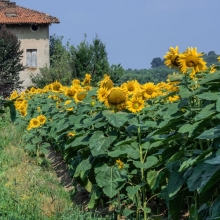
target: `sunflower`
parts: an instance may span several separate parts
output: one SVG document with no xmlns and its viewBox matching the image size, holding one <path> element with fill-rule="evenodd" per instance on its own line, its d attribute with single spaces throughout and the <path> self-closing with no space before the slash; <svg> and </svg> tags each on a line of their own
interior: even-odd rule
<svg viewBox="0 0 220 220">
<path fill-rule="evenodd" d="M 119 158 L 117 161 L 116 159 L 116 164 L 117 164 L 119 169 L 123 169 L 124 168 L 124 164 Z"/>
<path fill-rule="evenodd" d="M 176 95 L 172 96 L 170 96 L 168 97 L 168 101 L 171 102 L 171 103 L 176 101 L 180 99 L 180 96 Z"/>
<path fill-rule="evenodd" d="M 87 86 L 85 85 L 90 85 L 91 79 L 91 74 L 85 74 L 85 77 L 83 83 L 82 81 L 82 85 Z"/>
<path fill-rule="evenodd" d="M 65 91 L 65 95 L 71 98 L 73 98 L 77 90 L 72 86 L 71 87 L 66 89 Z"/>
<path fill-rule="evenodd" d="M 142 85 L 143 94 L 146 99 L 154 98 L 162 94 L 161 93 L 161 92 L 159 88 L 155 85 L 153 84 L 155 83 L 147 82 L 149 83 L 144 83 L 146 84 Z"/>
<path fill-rule="evenodd" d="M 197 53 L 197 48 L 192 48 L 189 47 L 184 53 L 179 55 L 179 60 L 178 60 L 180 64 L 180 71 L 184 73 L 186 73 L 188 68 L 193 68 L 195 72 L 198 72 L 206 70 L 206 62 L 200 57 L 204 55 L 201 53 Z"/>
<path fill-rule="evenodd" d="M 97 97 L 100 102 L 104 102 L 106 99 L 108 95 L 108 91 L 107 88 L 101 87 L 97 92 Z"/>
<path fill-rule="evenodd" d="M 73 137 L 77 134 L 74 132 L 69 132 L 67 135 L 67 137 Z"/>
<path fill-rule="evenodd" d="M 81 89 L 77 91 L 74 96 L 74 99 L 76 103 L 83 101 L 83 100 L 86 96 L 87 95 L 87 91 L 82 89 Z"/>
<path fill-rule="evenodd" d="M 33 87 L 29 90 L 29 93 L 34 94 L 38 93 L 37 92 L 37 89 Z"/>
<path fill-rule="evenodd" d="M 128 101 L 127 102 L 127 109 L 132 112 L 134 113 L 139 112 L 144 108 L 144 101 L 143 99 L 139 97 L 140 98 L 136 97 L 132 97 L 132 99 Z"/>
<path fill-rule="evenodd" d="M 20 95 L 16 92 L 18 91 L 13 91 L 9 98 L 11 100 L 15 99 Z"/>
<path fill-rule="evenodd" d="M 100 87 L 104 87 L 108 89 L 111 89 L 114 85 L 113 81 L 110 79 L 110 75 L 109 77 L 106 73 L 104 76 L 104 78 L 101 82 L 100 80 Z"/>
<path fill-rule="evenodd" d="M 179 57 L 178 46 L 174 47 L 176 48 L 170 47 L 169 50 L 164 57 L 164 58 L 166 61 L 164 62 L 166 66 L 167 66 L 171 68 L 179 68 Z"/>
<path fill-rule="evenodd" d="M 27 110 L 26 109 L 22 109 L 21 111 L 20 109 L 20 113 L 24 118 L 27 114 Z"/>
<path fill-rule="evenodd" d="M 125 109 L 127 100 L 128 99 L 128 95 L 126 90 L 119 87 L 115 87 L 111 89 L 108 92 L 107 98 L 106 98 L 105 102 L 104 102 L 107 107 L 110 107 L 118 110 L 122 110 Z"/>
<path fill-rule="evenodd" d="M 33 128 L 37 128 L 41 125 L 39 120 L 36 118 L 32 118 L 29 123 L 28 127 L 28 131 L 29 130 Z"/>
<path fill-rule="evenodd" d="M 54 92 L 60 92 L 62 90 L 62 86 L 60 82 L 56 81 L 55 82 L 51 84 L 52 90 Z"/>
<path fill-rule="evenodd" d="M 220 56 L 217 58 L 218 62 L 220 62 Z"/>
<path fill-rule="evenodd" d="M 217 71 L 214 64 L 213 63 L 210 67 L 210 72 L 211 74 Z"/>
<path fill-rule="evenodd" d="M 68 105 L 73 101 L 70 100 L 66 100 L 68 101 L 65 101 L 64 105 Z M 73 111 L 73 107 L 69 107 L 71 108 L 64 108 L 68 111 Z"/>
<path fill-rule="evenodd" d="M 73 81 L 72 79 L 72 84 L 73 86 L 78 85 L 80 85 L 80 80 L 78 79 L 74 79 Z"/>
<path fill-rule="evenodd" d="M 39 115 L 37 118 L 37 119 L 40 123 L 40 125 L 42 125 L 46 123 L 46 116 L 42 115 Z"/>
<path fill-rule="evenodd" d="M 132 81 L 127 81 L 127 82 L 122 84 L 121 87 L 126 89 L 129 95 L 134 95 L 132 94 L 136 93 L 136 91 L 140 89 L 140 85 L 137 80 L 130 80 Z"/>
</svg>

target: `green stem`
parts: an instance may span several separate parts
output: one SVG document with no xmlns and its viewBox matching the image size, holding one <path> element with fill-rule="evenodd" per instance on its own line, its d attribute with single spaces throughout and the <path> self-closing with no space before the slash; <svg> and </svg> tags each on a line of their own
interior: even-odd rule
<svg viewBox="0 0 220 220">
<path fill-rule="evenodd" d="M 147 205 L 146 198 L 146 189 L 144 185 L 142 188 L 142 199 L 143 199 L 142 201 L 143 205 L 142 203 L 144 210 L 143 210 L 144 212 L 144 220 L 147 220 L 147 216 L 146 209 Z M 139 148 L 140 156 L 140 162 L 143 163 L 144 161 L 143 155 L 143 151 L 141 141 L 141 130 L 139 126 L 138 129 L 138 135 L 140 150 Z M 145 180 L 144 172 L 144 168 L 141 168 L 141 180 L 143 184 Z"/>
<path fill-rule="evenodd" d="M 120 220 L 121 218 L 121 210 L 120 197 L 120 192 L 117 193 L 118 205 L 118 210 L 117 219 Z"/>
</svg>

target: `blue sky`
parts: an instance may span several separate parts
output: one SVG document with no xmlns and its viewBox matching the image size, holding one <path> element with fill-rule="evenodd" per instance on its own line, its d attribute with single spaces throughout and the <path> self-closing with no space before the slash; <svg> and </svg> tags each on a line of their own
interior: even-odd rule
<svg viewBox="0 0 220 220">
<path fill-rule="evenodd" d="M 74 46 L 78 45 L 84 38 L 85 33 L 87 36 L 87 41 L 91 43 L 93 38 L 97 35 L 105 43 L 108 56 L 109 64 L 120 64 L 125 68 L 139 69 L 150 68 L 150 63 L 154 57 L 163 57 L 170 46 L 179 46 L 180 52 L 184 51 L 188 47 L 197 47 L 199 52 L 208 52 L 212 50 L 220 55 L 220 15 L 219 11 L 220 5 L 220 0 L 122 0 L 22 0 L 14 0 L 18 5 L 44 12 L 56 17 L 60 20 L 60 24 L 52 24 L 50 27 L 50 35 L 64 36 L 64 43 L 69 39 Z"/>
</svg>

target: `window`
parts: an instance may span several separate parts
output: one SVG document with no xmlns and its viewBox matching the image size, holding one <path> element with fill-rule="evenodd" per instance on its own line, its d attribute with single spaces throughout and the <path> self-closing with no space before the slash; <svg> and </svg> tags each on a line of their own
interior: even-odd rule
<svg viewBox="0 0 220 220">
<path fill-rule="evenodd" d="M 37 67 L 37 50 L 35 49 L 27 49 L 26 52 L 26 63 L 28 67 Z"/>
<path fill-rule="evenodd" d="M 31 25 L 31 29 L 34 33 L 35 32 L 39 29 L 39 26 L 35 24 Z"/>
</svg>

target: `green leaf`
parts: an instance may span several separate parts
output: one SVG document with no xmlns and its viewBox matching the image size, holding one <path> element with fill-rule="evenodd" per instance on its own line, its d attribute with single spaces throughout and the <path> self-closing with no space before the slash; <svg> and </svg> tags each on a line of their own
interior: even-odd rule
<svg viewBox="0 0 220 220">
<path fill-rule="evenodd" d="M 30 151 L 28 152 L 35 151 L 36 151 L 36 146 L 34 145 L 28 144 L 25 146 L 25 150 Z"/>
<path fill-rule="evenodd" d="M 101 191 L 97 188 L 99 187 L 94 187 L 93 191 L 92 189 L 92 195 L 91 193 L 90 200 L 88 206 L 89 209 L 93 209 L 95 205 L 95 201 L 100 198 L 101 194 Z"/>
<path fill-rule="evenodd" d="M 92 165 L 90 161 L 90 158 L 88 158 L 81 161 L 81 162 L 77 167 L 75 172 L 74 177 L 80 177 L 82 179 L 86 178 L 85 177 L 85 173 L 91 169 Z"/>
<path fill-rule="evenodd" d="M 134 210 L 126 209 L 124 209 L 123 212 L 123 216 L 129 217 L 128 216 L 135 212 Z"/>
<path fill-rule="evenodd" d="M 203 161 L 205 162 L 203 163 L 212 164 L 220 164 L 220 156 L 218 156 L 211 159 Z"/>
<path fill-rule="evenodd" d="M 219 113 L 220 111 L 220 97 L 218 97 L 216 104 L 216 109 Z"/>
<path fill-rule="evenodd" d="M 109 110 L 105 110 L 102 112 L 103 116 L 105 116 L 109 123 L 115 127 L 119 128 L 125 124 L 129 119 L 128 117 L 129 115 L 128 113 L 122 112 L 115 113 Z"/>
<path fill-rule="evenodd" d="M 116 140 L 117 136 L 115 133 L 113 133 L 106 137 L 102 131 L 96 131 L 92 136 L 89 141 L 89 146 L 91 150 L 92 155 L 94 156 L 98 156 L 104 154 L 108 154 L 108 149 L 113 141 Z"/>
<path fill-rule="evenodd" d="M 219 96 L 218 93 L 210 92 L 205 92 L 199 95 L 197 95 L 198 98 L 206 100 L 217 100 Z"/>
<path fill-rule="evenodd" d="M 116 195 L 126 182 L 127 178 L 126 174 L 124 170 L 120 170 L 114 166 L 109 166 L 106 164 L 105 164 L 101 166 L 99 165 L 97 165 L 95 169 L 95 176 L 97 184 L 101 187 L 103 191 L 108 197 L 112 198 Z M 119 179 L 122 181 L 115 181 L 115 179 Z"/>
<path fill-rule="evenodd" d="M 149 172 L 148 170 L 147 177 L 147 182 L 149 185 L 151 189 L 156 189 L 158 187 L 159 183 L 158 179 L 159 180 L 158 176 L 159 177 L 161 172 L 159 171 L 154 170 L 150 170 Z"/>
<path fill-rule="evenodd" d="M 148 156 L 145 163 L 141 163 L 140 161 L 133 161 L 133 163 L 136 167 L 137 168 L 141 168 L 146 169 L 150 168 L 155 165 L 158 161 L 157 157 L 153 156 L 149 156 L 149 158 Z"/>
<path fill-rule="evenodd" d="M 13 103 L 10 103 L 9 105 L 10 111 L 10 115 L 12 122 L 14 122 L 16 118 L 16 111 L 15 107 Z"/>
<path fill-rule="evenodd" d="M 220 137 L 220 126 L 218 126 L 213 128 L 212 128 L 203 132 L 203 133 L 196 138 L 200 139 L 214 139 Z"/>
<path fill-rule="evenodd" d="M 207 118 L 212 115 L 216 113 L 216 111 L 211 109 L 214 109 L 215 104 L 213 103 L 214 104 L 210 104 L 208 105 L 200 111 L 198 115 L 196 115 L 194 119 L 196 120 L 194 121 L 198 121 L 201 120 L 205 118 Z"/>
<path fill-rule="evenodd" d="M 216 200 L 214 202 L 211 208 L 211 219 L 219 219 L 220 213 L 220 196 L 218 196 Z"/>
<path fill-rule="evenodd" d="M 130 186 L 126 187 L 126 192 L 127 190 L 128 194 L 133 195 L 135 195 L 141 187 L 140 185 L 135 185 L 137 186 Z"/>
</svg>

